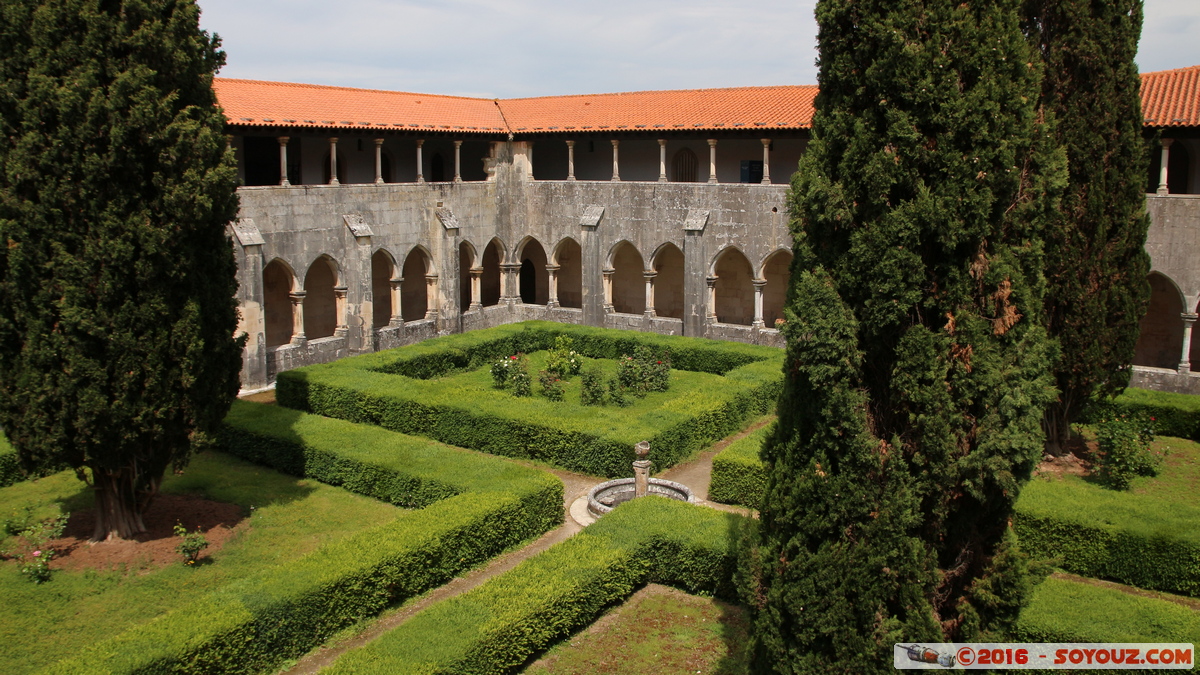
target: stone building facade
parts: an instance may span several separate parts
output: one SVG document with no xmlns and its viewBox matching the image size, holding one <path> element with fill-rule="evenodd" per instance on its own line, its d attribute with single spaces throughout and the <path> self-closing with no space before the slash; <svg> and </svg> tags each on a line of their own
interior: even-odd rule
<svg viewBox="0 0 1200 675">
<path fill-rule="evenodd" d="M 239 266 L 241 327 L 247 334 L 242 381 L 246 391 L 268 386 L 280 371 L 458 332 L 532 319 L 781 345 L 778 331 L 792 254 L 785 200 L 788 180 L 807 143 L 815 87 L 761 87 L 495 100 L 221 79 L 215 84 L 239 162 L 241 214 L 231 231 Z M 1200 393 L 1200 377 L 1190 373 L 1191 331 L 1200 298 L 1200 193 L 1200 85 L 1200 67 L 1142 76 L 1147 135 L 1164 148 L 1147 173 L 1153 296 L 1135 361 L 1135 385 Z"/>
</svg>

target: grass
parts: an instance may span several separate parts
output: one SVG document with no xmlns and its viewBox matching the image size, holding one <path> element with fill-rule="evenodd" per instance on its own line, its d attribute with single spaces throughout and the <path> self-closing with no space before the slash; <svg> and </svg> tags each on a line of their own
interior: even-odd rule
<svg viewBox="0 0 1200 675">
<path fill-rule="evenodd" d="M 6 673 L 26 673 L 59 660 L 80 649 L 188 603 L 196 597 L 271 566 L 285 564 L 355 532 L 395 520 L 400 510 L 393 506 L 306 479 L 293 478 L 216 452 L 197 456 L 182 476 L 168 476 L 163 485 L 163 492 L 198 494 L 213 500 L 238 504 L 250 518 L 249 528 L 211 556 L 216 563 L 192 568 L 174 565 L 152 571 L 136 570 L 56 572 L 51 583 L 35 586 L 20 575 L 14 562 L 0 563 L 0 596 L 6 604 L 5 620 L 0 623 L 0 659 Z M 67 511 L 90 507 L 90 493 L 70 471 L 0 489 L 0 514 L 22 509 L 25 504 L 33 505 L 35 515 L 54 513 L 57 504 Z"/>
<path fill-rule="evenodd" d="M 1137 643 L 1148 642 L 1183 642 L 1200 643 L 1200 613 L 1180 604 L 1166 600 L 1125 593 L 1117 589 L 1064 579 L 1048 578 L 1035 589 L 1030 605 L 1023 610 L 1016 627 L 1017 637 L 1020 641 Z"/>
<path fill-rule="evenodd" d="M 1180 438 L 1160 437 L 1154 443 L 1154 449 L 1167 452 L 1166 460 L 1158 476 L 1136 478 L 1128 491 L 1117 491 L 1104 488 L 1089 478 L 1066 474 L 1059 476 L 1043 475 L 1031 481 L 1024 489 L 1017 503 L 1017 511 L 1032 515 L 1061 517 L 1080 524 L 1108 529 L 1117 528 L 1149 535 L 1200 543 L 1200 503 L 1196 503 L 1195 496 L 1200 490 L 1200 443 Z"/>
<path fill-rule="evenodd" d="M 662 674 L 740 675 L 747 672 L 748 625 L 743 609 L 715 599 L 691 595 L 668 587 L 651 585 L 631 597 L 627 602 L 611 611 L 587 629 L 555 646 L 536 662 L 524 670 L 525 675 L 591 675 L 598 673 L 621 675 Z"/>
</svg>

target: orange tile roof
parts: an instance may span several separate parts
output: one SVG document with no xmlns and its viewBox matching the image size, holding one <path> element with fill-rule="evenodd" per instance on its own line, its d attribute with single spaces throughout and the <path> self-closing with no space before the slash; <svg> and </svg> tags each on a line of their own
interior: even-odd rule
<svg viewBox="0 0 1200 675">
<path fill-rule="evenodd" d="M 503 99 L 499 103 L 513 132 L 555 132 L 585 130 L 661 130 L 666 131 L 768 129 L 801 129 L 810 127 L 817 90 L 815 85 L 788 86 L 656 91 L 511 99 Z"/>
<path fill-rule="evenodd" d="M 313 85 L 221 78 L 214 78 L 214 88 L 230 125 L 272 126 L 363 129 L 367 128 L 454 131 L 461 133 L 485 133 L 508 132 L 507 126 L 494 100 L 484 99 Z"/>
<path fill-rule="evenodd" d="M 1141 74 L 1142 111 L 1146 126 L 1161 127 L 1200 126 L 1200 65 L 1185 68 L 1147 73 Z"/>
<path fill-rule="evenodd" d="M 709 131 L 809 129 L 817 90 L 816 85 L 651 91 L 493 100 L 488 99 L 222 78 L 216 78 L 213 84 L 230 125 L 344 129 L 378 129 L 456 133 L 463 134 L 596 132 L 601 131 Z M 1146 127 L 1200 126 L 1200 66 L 1141 74 L 1142 109 Z"/>
</svg>

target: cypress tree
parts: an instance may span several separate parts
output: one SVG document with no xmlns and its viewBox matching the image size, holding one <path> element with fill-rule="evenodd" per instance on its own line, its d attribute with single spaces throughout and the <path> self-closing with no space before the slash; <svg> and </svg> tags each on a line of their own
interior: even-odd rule
<svg viewBox="0 0 1200 675">
<path fill-rule="evenodd" d="M 1059 398 L 1046 409 L 1044 421 L 1048 450 L 1057 455 L 1070 434 L 1070 427 L 1094 396 L 1116 396 L 1128 382 L 1141 319 L 1149 298 L 1149 257 L 1144 248 L 1148 226 L 1144 191 L 1146 152 L 1142 135 L 1139 74 L 1134 60 L 1142 24 L 1142 0 L 1026 0 L 1023 11 L 1027 33 L 1046 65 L 1041 101 L 1056 116 L 1055 139 L 1066 152 L 1070 175 L 1060 209 L 1046 231 L 1046 276 L 1045 317 L 1050 334 L 1059 341 L 1061 353 L 1054 369 Z"/>
<path fill-rule="evenodd" d="M 1021 32 L 1017 0 L 965 3 L 958 0 L 819 0 L 816 10 L 821 71 L 811 141 L 791 184 L 790 201 L 795 254 L 784 323 L 787 355 L 778 424 L 761 451 L 769 474 L 755 545 L 747 559 L 744 590 L 752 607 L 755 673 L 890 672 L 893 642 L 966 640 L 999 633 L 1014 619 L 1034 580 L 1029 561 L 1016 548 L 1008 521 L 1014 501 L 1042 451 L 1041 413 L 1053 396 L 1048 368 L 1054 353 L 1043 323 L 1042 231 L 1063 181 L 1063 161 L 1049 142 L 1047 121 L 1037 107 L 1041 73 L 1036 54 Z"/>
<path fill-rule="evenodd" d="M 181 468 L 216 428 L 237 393 L 241 345 L 232 336 L 237 324 L 235 264 L 225 226 L 237 215 L 236 171 L 223 136 L 224 121 L 210 84 L 223 59 L 217 38 L 199 30 L 199 10 L 192 0 L 11 0 L 1 4 L 5 51 L 0 56 L 0 287 L 0 423 L 27 469 L 67 464 L 94 488 L 97 518 L 94 538 L 129 537 L 145 529 L 141 518 L 168 467 Z"/>
</svg>

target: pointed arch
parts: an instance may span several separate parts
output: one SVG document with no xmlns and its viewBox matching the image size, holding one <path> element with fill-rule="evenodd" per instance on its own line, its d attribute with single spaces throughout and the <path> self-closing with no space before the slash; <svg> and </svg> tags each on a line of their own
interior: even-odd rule
<svg viewBox="0 0 1200 675">
<path fill-rule="evenodd" d="M 609 252 L 609 267 L 614 270 L 612 280 L 612 301 L 615 311 L 620 313 L 643 314 L 645 309 L 645 282 L 644 273 L 645 269 L 643 258 L 635 246 L 627 240 L 621 240 Z"/>
<path fill-rule="evenodd" d="M 280 258 L 275 258 L 263 268 L 263 292 L 265 333 L 264 337 L 266 346 L 271 347 L 286 344 L 291 340 L 294 328 L 293 309 L 290 294 L 297 289 L 296 274 L 290 265 Z"/>
<path fill-rule="evenodd" d="M 582 252 L 581 247 L 577 241 L 570 237 L 565 237 L 555 246 L 552 261 L 559 266 L 557 281 L 557 291 L 559 304 L 563 307 L 582 308 Z"/>
<path fill-rule="evenodd" d="M 652 268 L 656 272 L 654 287 L 655 315 L 662 317 L 683 318 L 684 298 L 684 257 L 682 251 L 671 241 L 659 246 L 653 256 Z"/>
<path fill-rule="evenodd" d="M 432 257 L 424 246 L 418 245 L 412 248 L 406 257 L 402 268 L 401 305 L 401 316 L 404 321 L 417 321 L 425 318 L 429 307 L 427 275 L 432 273 Z"/>
<path fill-rule="evenodd" d="M 483 306 L 498 305 L 501 294 L 501 273 L 500 266 L 506 255 L 506 248 L 500 238 L 494 236 L 485 247 L 480 263 L 483 269 L 481 280 L 481 296 L 480 301 Z"/>
<path fill-rule="evenodd" d="M 474 299 L 471 281 L 470 270 L 476 265 L 476 249 L 469 241 L 465 240 L 459 244 L 459 259 L 458 270 L 460 295 L 459 302 L 459 311 L 464 312 L 470 307 Z"/>
<path fill-rule="evenodd" d="M 311 263 L 305 276 L 304 285 L 305 296 L 303 301 L 304 313 L 304 334 L 310 340 L 333 336 L 339 321 L 337 314 L 338 306 L 335 289 L 339 285 L 340 267 L 330 255 L 322 254 Z"/>
<path fill-rule="evenodd" d="M 751 325 L 754 315 L 754 303 L 753 272 L 747 257 L 735 246 L 730 245 L 724 248 L 717 254 L 711 267 L 713 276 L 717 278 L 715 289 L 715 312 L 718 322 L 725 323 Z"/>
<path fill-rule="evenodd" d="M 1184 310 L 1184 297 L 1175 281 L 1161 272 L 1154 271 L 1147 276 L 1152 291 L 1147 311 L 1140 323 L 1140 333 L 1135 349 L 1133 365 L 1176 369 L 1182 357 L 1183 335 L 1184 328 L 1181 315 Z"/>
<path fill-rule="evenodd" d="M 766 328 L 775 328 L 777 320 L 782 320 L 786 295 L 790 280 L 790 267 L 793 257 L 791 250 L 780 248 L 768 255 L 761 266 L 759 278 L 767 281 L 763 289 L 763 320 Z"/>
<path fill-rule="evenodd" d="M 516 257 L 521 266 L 519 272 L 518 290 L 522 303 L 546 305 L 548 298 L 548 283 L 547 259 L 544 249 L 538 240 L 532 236 L 528 236 L 518 243 Z"/>
<path fill-rule="evenodd" d="M 393 278 L 398 276 L 395 258 L 386 248 L 380 248 L 372 255 L 371 262 L 372 294 L 372 325 L 376 328 L 387 326 L 390 322 L 394 312 L 391 288 Z"/>
</svg>

